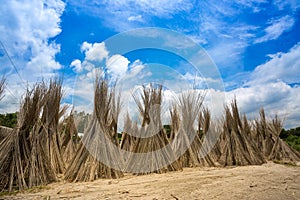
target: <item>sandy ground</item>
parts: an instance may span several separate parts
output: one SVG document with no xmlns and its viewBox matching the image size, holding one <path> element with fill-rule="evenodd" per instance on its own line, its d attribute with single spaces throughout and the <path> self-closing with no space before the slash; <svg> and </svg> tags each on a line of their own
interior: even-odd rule
<svg viewBox="0 0 300 200">
<path fill-rule="evenodd" d="M 289 199 L 300 199 L 300 167 L 277 164 L 270 162 L 261 166 L 228 167 L 226 168 L 186 168 L 180 172 L 171 172 L 163 174 L 152 174 L 141 176 L 137 176 L 126 174 L 124 178 L 111 180 L 98 180 L 93 182 L 77 183 L 67 183 L 62 181 L 57 183 L 50 184 L 43 189 L 35 193 L 29 192 L 21 193 L 11 196 L 2 196 L 0 199 L 80 199 L 86 200 L 91 199 L 189 199 L 268 199 L 276 200 Z"/>
</svg>

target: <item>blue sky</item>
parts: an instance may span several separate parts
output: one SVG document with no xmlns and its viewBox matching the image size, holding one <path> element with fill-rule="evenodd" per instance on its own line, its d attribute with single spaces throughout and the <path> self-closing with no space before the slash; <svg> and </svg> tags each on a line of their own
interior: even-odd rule
<svg viewBox="0 0 300 200">
<path fill-rule="evenodd" d="M 0 104 L 0 113 L 17 111 L 20 99 L 27 85 L 58 75 L 64 75 L 65 103 L 72 103 L 72 94 L 76 93 L 78 97 L 75 104 L 85 104 L 86 99 L 92 98 L 92 75 L 95 67 L 100 66 L 113 76 L 118 76 L 134 68 L 141 69 L 148 63 L 158 63 L 178 69 L 183 69 L 182 76 L 188 79 L 196 79 L 190 67 L 180 58 L 169 53 L 152 50 L 135 51 L 124 55 L 119 55 L 116 49 L 109 49 L 105 41 L 114 35 L 137 28 L 154 27 L 169 29 L 177 32 L 191 39 L 195 43 L 203 47 L 217 67 L 225 87 L 225 98 L 229 100 L 236 96 L 242 112 L 246 113 L 251 117 L 255 117 L 260 107 L 264 107 L 270 115 L 278 114 L 285 119 L 285 127 L 300 126 L 300 72 L 300 1 L 294 0 L 276 0 L 272 1 L 260 0 L 221 1 L 213 0 L 209 1 L 181 0 L 142 0 L 138 1 L 128 0 L 85 0 L 81 1 L 73 0 L 64 1 L 56 0 L 14 0 L 8 1 L 0 0 L 1 5 L 0 12 L 0 61 L 1 65 L 0 72 L 6 75 L 8 81 L 6 95 Z M 176 45 L 179 41 L 171 38 L 169 42 Z M 116 59 L 118 65 L 107 65 Z M 211 90 L 213 94 L 217 95 L 219 91 Z M 14 62 L 15 67 L 11 64 L 10 59 Z"/>
</svg>

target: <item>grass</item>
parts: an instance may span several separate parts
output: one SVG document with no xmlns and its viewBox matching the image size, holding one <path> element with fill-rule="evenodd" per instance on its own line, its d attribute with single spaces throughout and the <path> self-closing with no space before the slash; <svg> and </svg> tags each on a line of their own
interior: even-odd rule
<svg viewBox="0 0 300 200">
<path fill-rule="evenodd" d="M 287 161 L 275 160 L 272 161 L 276 164 L 279 164 L 292 167 L 297 167 L 296 163 Z"/>
<path fill-rule="evenodd" d="M 20 191 L 19 190 L 15 190 L 10 192 L 8 191 L 1 191 L 0 193 L 0 197 L 3 196 L 10 196 L 18 194 Z"/>
<path fill-rule="evenodd" d="M 21 191 L 22 190 L 14 190 L 10 192 L 6 190 L 0 192 L 0 197 L 3 196 L 10 196 L 17 195 L 19 193 L 36 193 L 42 191 L 40 190 L 50 189 L 50 187 L 48 186 L 34 186 L 36 187 L 29 188 L 25 190 Z"/>
</svg>

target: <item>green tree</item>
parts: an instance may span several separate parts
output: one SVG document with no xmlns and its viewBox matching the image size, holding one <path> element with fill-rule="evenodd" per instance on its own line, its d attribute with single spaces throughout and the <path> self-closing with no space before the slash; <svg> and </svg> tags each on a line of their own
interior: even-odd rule
<svg viewBox="0 0 300 200">
<path fill-rule="evenodd" d="M 283 129 L 280 134 L 280 138 L 282 139 L 293 148 L 297 150 L 298 151 L 300 151 L 300 127 L 296 127 L 298 128 L 294 128 L 287 130 Z"/>
<path fill-rule="evenodd" d="M 3 126 L 9 127 L 11 128 L 15 128 L 17 124 L 17 117 L 18 113 L 17 112 L 15 113 L 10 113 L 4 114 L 0 114 L 0 125 Z"/>
</svg>

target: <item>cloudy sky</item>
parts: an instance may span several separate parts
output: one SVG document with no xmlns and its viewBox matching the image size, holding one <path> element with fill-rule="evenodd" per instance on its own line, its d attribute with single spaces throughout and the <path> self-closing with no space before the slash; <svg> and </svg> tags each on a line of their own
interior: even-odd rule
<svg viewBox="0 0 300 200">
<path fill-rule="evenodd" d="M 173 0 L 142 0 L 138 1 L 128 0 L 84 0 L 80 1 L 74 0 L 61 1 L 57 0 L 0 0 L 1 5 L 0 10 L 0 72 L 7 77 L 7 88 L 4 99 L 0 103 L 0 113 L 13 112 L 18 109 L 20 99 L 26 88 L 31 86 L 35 82 L 48 79 L 55 76 L 62 76 L 64 80 L 65 95 L 64 103 L 75 104 L 78 108 L 87 109 L 92 106 L 86 100 L 92 100 L 93 88 L 93 80 L 96 70 L 101 70 L 113 78 L 120 79 L 126 74 L 126 79 L 134 80 L 138 77 L 146 83 L 154 78 L 172 86 L 170 71 L 177 71 L 180 77 L 190 80 L 213 83 L 216 77 L 205 77 L 205 73 L 197 78 L 192 65 L 174 52 L 183 52 L 187 49 L 191 50 L 194 44 L 201 46 L 207 53 L 205 58 L 194 56 L 200 60 L 211 59 L 210 65 L 216 67 L 224 85 L 224 91 L 209 84 L 209 88 L 215 95 L 222 91 L 228 101 L 236 97 L 242 112 L 246 113 L 251 117 L 255 117 L 261 107 L 265 108 L 269 115 L 278 114 L 285 119 L 285 127 L 300 126 L 300 2 L 296 0 L 276 0 L 272 1 L 260 0 L 219 1 Z M 147 27 L 155 27 L 175 31 L 174 35 L 164 35 L 164 40 L 161 47 L 165 50 L 169 44 L 172 48 L 172 52 L 144 48 L 131 52 L 121 50 L 109 43 L 112 36 L 132 30 Z M 152 41 L 163 36 L 150 29 L 143 32 L 142 39 Z M 123 47 L 126 42 L 123 37 L 118 44 Z M 135 39 L 129 42 L 136 43 Z M 176 37 L 181 34 L 181 39 Z"/>
</svg>

